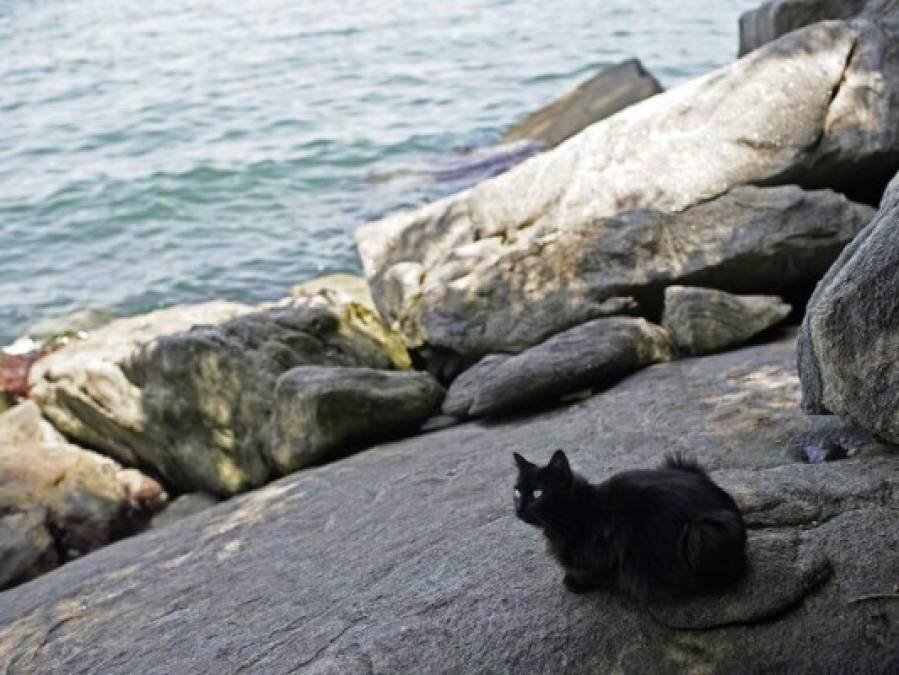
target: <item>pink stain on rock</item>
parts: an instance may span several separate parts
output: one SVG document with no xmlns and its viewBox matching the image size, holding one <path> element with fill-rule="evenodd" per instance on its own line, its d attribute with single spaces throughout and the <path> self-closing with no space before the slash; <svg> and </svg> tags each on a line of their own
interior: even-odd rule
<svg viewBox="0 0 899 675">
<path fill-rule="evenodd" d="M 44 353 L 40 351 L 35 351 L 24 355 L 11 355 L 0 352 L 0 391 L 19 397 L 27 397 L 29 392 L 28 377 L 31 367 Z"/>
</svg>

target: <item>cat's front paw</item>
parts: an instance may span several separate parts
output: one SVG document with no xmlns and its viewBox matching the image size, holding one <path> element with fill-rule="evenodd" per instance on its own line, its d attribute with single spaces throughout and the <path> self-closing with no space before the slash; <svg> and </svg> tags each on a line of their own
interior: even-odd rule
<svg viewBox="0 0 899 675">
<path fill-rule="evenodd" d="M 577 578 L 570 574 L 566 574 L 563 579 L 563 584 L 568 591 L 577 594 L 583 594 L 593 589 L 592 587 L 577 580 Z"/>
</svg>

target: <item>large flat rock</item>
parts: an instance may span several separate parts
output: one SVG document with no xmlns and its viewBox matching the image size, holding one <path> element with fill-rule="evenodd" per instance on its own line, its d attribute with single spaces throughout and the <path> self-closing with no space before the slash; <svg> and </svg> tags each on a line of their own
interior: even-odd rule
<svg viewBox="0 0 899 675">
<path fill-rule="evenodd" d="M 298 473 L 163 529 L 118 543 L 0 596 L 0 671 L 11 673 L 341 673 L 657 673 L 836 672 L 893 673 L 899 666 L 899 603 L 883 595 L 899 577 L 899 456 L 833 419 L 801 415 L 794 340 L 790 336 L 777 344 L 648 367 L 605 393 L 566 409 L 501 424 L 469 424 L 386 445 L 318 469 Z M 575 468 L 598 480 L 620 469 L 655 465 L 666 451 L 685 450 L 702 459 L 747 512 L 753 572 L 742 586 L 722 599 L 645 611 L 603 592 L 579 597 L 566 592 L 538 532 L 515 519 L 512 506 L 513 450 L 543 460 L 557 447 L 568 448 Z M 851 445 L 852 459 L 809 465 L 792 460 L 794 449 L 830 440 Z"/>
</svg>

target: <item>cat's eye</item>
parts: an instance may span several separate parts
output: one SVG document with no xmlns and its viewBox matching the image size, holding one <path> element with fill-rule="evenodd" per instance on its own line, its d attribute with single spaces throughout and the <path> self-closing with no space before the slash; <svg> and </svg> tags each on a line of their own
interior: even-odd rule
<svg viewBox="0 0 899 675">
<path fill-rule="evenodd" d="M 532 493 L 533 498 L 536 499 L 542 496 L 543 492 L 541 489 L 534 489 Z"/>
<path fill-rule="evenodd" d="M 520 499 L 521 495 L 520 489 L 516 488 L 514 490 L 514 498 L 516 499 Z"/>
</svg>

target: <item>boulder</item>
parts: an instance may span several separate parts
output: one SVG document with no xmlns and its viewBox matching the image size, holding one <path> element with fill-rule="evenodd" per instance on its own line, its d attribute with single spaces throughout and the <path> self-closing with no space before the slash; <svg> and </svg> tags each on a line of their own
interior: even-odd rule
<svg viewBox="0 0 899 675">
<path fill-rule="evenodd" d="M 176 307 L 144 316 L 116 321 L 94 332 L 87 340 L 71 345 L 41 360 L 32 374 L 33 397 L 48 418 L 66 434 L 104 452 L 129 466 L 149 467 L 179 491 L 205 491 L 222 497 L 265 483 L 276 474 L 270 455 L 271 421 L 277 377 L 298 365 L 362 366 L 388 369 L 405 365 L 409 356 L 388 344 L 371 311 L 317 294 L 313 297 L 291 298 L 262 310 L 226 303 Z"/>
<path fill-rule="evenodd" d="M 502 137 L 502 142 L 514 142 L 528 140 L 536 142 L 545 148 L 553 148 L 594 123 L 611 116 L 632 105 L 663 91 L 658 81 L 648 73 L 636 58 L 607 67 L 569 92 L 515 124 Z"/>
<path fill-rule="evenodd" d="M 468 417 L 470 409 L 479 391 L 492 379 L 493 373 L 499 366 L 512 356 L 507 354 L 492 354 L 485 357 L 473 366 L 454 379 L 448 390 L 442 406 L 442 411 L 444 415 L 461 418 Z"/>
<path fill-rule="evenodd" d="M 0 590 L 29 579 L 56 566 L 57 562 L 57 555 L 54 545 L 54 541 L 46 525 L 46 511 L 41 508 L 33 508 L 22 512 L 16 512 L 0 517 Z"/>
<path fill-rule="evenodd" d="M 886 8 L 849 21 L 826 21 L 795 31 L 708 75 L 644 101 L 594 125 L 567 142 L 465 192 L 358 229 L 358 248 L 379 309 L 389 324 L 403 330 L 408 346 L 431 344 L 482 353 L 517 350 L 586 319 L 622 311 L 622 292 L 596 285 L 605 267 L 582 269 L 582 248 L 595 254 L 601 233 L 611 230 L 626 239 L 627 221 L 652 217 L 665 221 L 715 202 L 743 184 L 770 186 L 797 183 L 806 188 L 830 187 L 875 198 L 899 164 L 899 55 L 890 47 L 899 35 L 899 13 Z M 498 345 L 494 335 L 506 332 L 514 337 Z M 744 292 L 778 292 L 763 285 Z M 553 327 L 544 331 L 548 313 Z M 535 307 L 547 307 L 535 317 Z"/>
<path fill-rule="evenodd" d="M 27 511 L 34 508 L 46 508 L 48 521 L 59 532 L 56 537 L 65 548 L 67 556 L 74 557 L 93 550 L 113 540 L 142 529 L 153 513 L 164 505 L 167 496 L 158 483 L 145 476 L 140 476 L 140 490 L 134 491 L 135 476 L 110 459 L 69 443 L 31 443 L 0 444 L 0 513 Z"/>
<path fill-rule="evenodd" d="M 674 348 L 667 331 L 640 318 L 610 317 L 591 321 L 566 331 L 499 363 L 486 375 L 474 395 L 466 414 L 472 416 L 494 416 L 516 412 L 535 404 L 556 400 L 563 396 L 587 387 L 603 387 L 644 366 L 671 359 L 674 355 Z"/>
<path fill-rule="evenodd" d="M 41 360 L 31 373 L 32 398 L 58 429 L 90 446 L 102 449 L 128 466 L 140 465 L 141 460 L 128 443 L 118 440 L 129 435 L 138 437 L 145 424 L 140 392 L 122 368 L 140 348 L 155 338 L 188 330 L 192 325 L 222 323 L 253 310 L 248 305 L 224 302 L 213 302 L 204 304 L 177 306 L 134 317 L 116 320 L 91 334 L 87 340 L 75 342 Z"/>
<path fill-rule="evenodd" d="M 899 278 L 899 175 L 887 189 L 880 211 L 874 219 L 841 255 L 818 286 L 809 303 L 799 342 L 799 369 L 803 390 L 803 408 L 812 413 L 830 412 L 842 415 L 894 443 L 899 443 Z"/>
<path fill-rule="evenodd" d="M 517 352 L 563 330 L 598 317 L 622 312 L 635 304 L 641 314 L 656 319 L 661 313 L 665 285 L 674 284 L 705 285 L 739 293 L 780 292 L 819 279 L 841 250 L 868 221 L 875 211 L 828 190 L 805 191 L 795 186 L 764 188 L 744 186 L 678 213 L 642 209 L 614 217 L 581 221 L 576 211 L 567 213 L 566 220 L 542 222 L 503 235 L 481 238 L 429 258 L 429 267 L 404 262 L 387 269 L 381 283 L 377 273 L 373 277 L 374 288 L 384 288 L 381 308 L 386 320 L 404 333 L 409 346 L 431 345 L 478 357 L 489 352 Z"/>
<path fill-rule="evenodd" d="M 800 414 L 793 338 L 778 343 L 653 366 L 579 405 L 501 423 L 464 425 L 394 443 L 286 478 L 167 527 L 123 541 L 4 594 L 0 607 L 0 671 L 41 673 L 203 672 L 213 666 L 220 672 L 389 673 L 707 673 L 786 672 L 802 675 L 841 672 L 887 675 L 899 669 L 899 607 L 891 587 L 899 577 L 899 457 L 875 443 L 843 461 L 810 465 L 790 459 L 790 448 L 810 444 L 826 419 L 826 434 L 834 433 L 841 421 Z M 541 533 L 514 518 L 512 451 L 543 461 L 558 447 L 567 449 L 574 467 L 595 482 L 623 469 L 656 465 L 667 451 L 688 451 L 709 467 L 713 478 L 734 495 L 750 525 L 751 577 L 725 596 L 647 610 L 606 592 L 575 596 L 562 588 L 560 569 L 547 557 Z"/>
<path fill-rule="evenodd" d="M 899 168 L 899 54 L 894 47 L 899 37 L 899 8 L 893 0 L 869 0 L 858 17 L 842 24 L 850 27 L 858 35 L 846 67 L 843 80 L 834 92 L 819 142 L 798 175 L 805 185 L 825 185 L 864 197 L 870 203 L 877 203 L 886 185 Z M 814 30 L 825 22 L 802 30 Z"/>
<path fill-rule="evenodd" d="M 692 355 L 708 354 L 742 344 L 759 333 L 777 324 L 788 316 L 792 308 L 776 296 L 739 296 L 711 289 L 694 287 L 671 286 L 665 289 L 665 306 L 662 324 L 671 334 L 681 353 Z"/>
<path fill-rule="evenodd" d="M 292 369 L 280 377 L 277 384 L 273 430 L 272 455 L 275 465 L 282 474 L 334 459 L 383 439 L 414 433 L 430 417 L 439 411 L 445 390 L 428 373 L 394 372 L 364 368 L 334 368 L 307 366 Z"/>
<path fill-rule="evenodd" d="M 143 529 L 151 516 L 165 504 L 167 496 L 157 482 L 133 469 L 125 469 L 111 459 L 70 444 L 41 417 L 36 405 L 29 400 L 0 415 L 0 547 L 9 559 L 0 570 L 0 587 L 27 579 L 60 563 L 96 549 L 110 542 Z"/>
<path fill-rule="evenodd" d="M 858 16 L 869 0 L 773 0 L 745 13 L 739 19 L 740 42 L 739 47 L 739 56 L 741 57 L 785 34 L 818 22 L 836 19 L 847 19 Z"/>
</svg>

